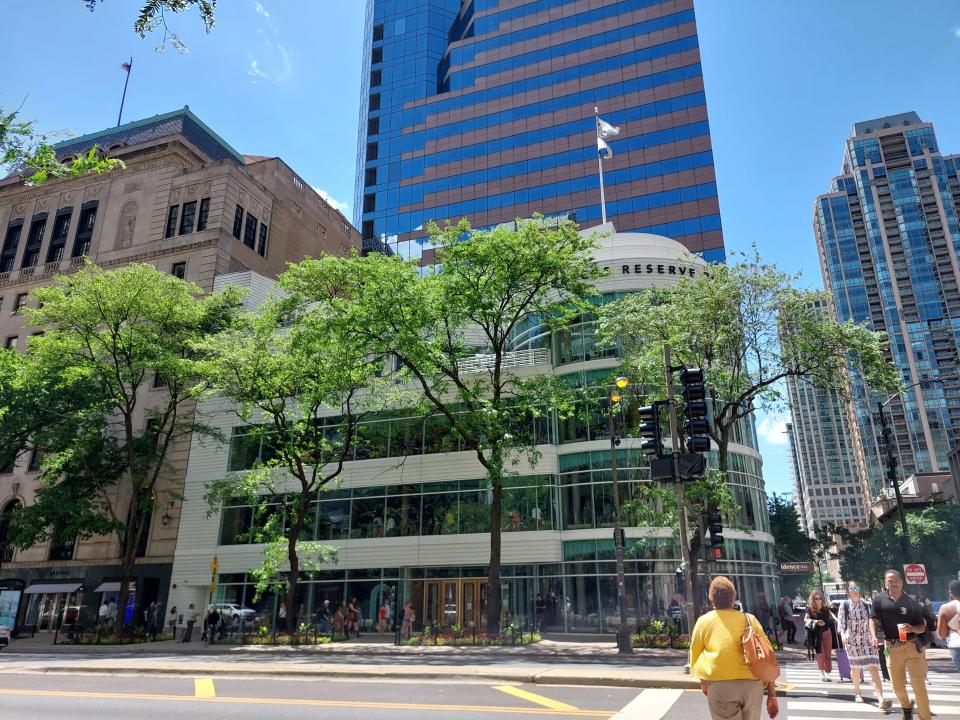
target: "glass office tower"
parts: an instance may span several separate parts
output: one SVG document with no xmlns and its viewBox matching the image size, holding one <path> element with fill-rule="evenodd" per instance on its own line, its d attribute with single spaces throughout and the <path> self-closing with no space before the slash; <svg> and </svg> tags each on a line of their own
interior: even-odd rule
<svg viewBox="0 0 960 720">
<path fill-rule="evenodd" d="M 931 123 L 922 121 L 914 111 L 857 123 L 846 142 L 841 175 L 833 179 L 830 192 L 815 199 L 814 224 L 824 279 L 839 319 L 863 322 L 890 335 L 890 359 L 899 368 L 905 392 L 888 404 L 903 475 L 949 470 L 948 452 L 960 426 L 960 387 L 955 379 L 960 355 L 960 230 L 957 219 L 960 208 L 960 187 L 957 180 L 957 156 L 942 156 Z M 876 401 L 886 399 L 870 393 L 851 367 L 858 426 L 864 447 L 871 495 L 877 495 L 885 480 Z"/>
<path fill-rule="evenodd" d="M 608 217 L 620 232 L 643 231 L 668 236 L 709 260 L 723 260 L 724 250 L 694 11 L 692 0 L 538 0 L 521 4 L 510 0 L 368 0 L 363 56 L 364 65 L 353 220 L 364 236 L 365 249 L 386 249 L 429 262 L 433 254 L 423 228 L 431 220 L 468 218 L 474 227 L 488 227 L 537 213 L 574 217 L 583 228 L 601 223 L 594 110 L 622 131 L 611 143 L 615 154 L 604 165 Z"/>
</svg>

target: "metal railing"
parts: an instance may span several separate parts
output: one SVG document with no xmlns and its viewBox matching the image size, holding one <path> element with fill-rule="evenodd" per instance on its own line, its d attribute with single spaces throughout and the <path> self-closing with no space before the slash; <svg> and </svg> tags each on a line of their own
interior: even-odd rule
<svg viewBox="0 0 960 720">
<path fill-rule="evenodd" d="M 504 353 L 501 368 L 507 368 L 545 364 L 550 363 L 550 351 L 546 348 L 538 348 Z M 492 369 L 495 363 L 495 355 L 477 354 L 459 361 L 458 366 L 461 372 L 468 373 L 480 372 Z"/>
</svg>

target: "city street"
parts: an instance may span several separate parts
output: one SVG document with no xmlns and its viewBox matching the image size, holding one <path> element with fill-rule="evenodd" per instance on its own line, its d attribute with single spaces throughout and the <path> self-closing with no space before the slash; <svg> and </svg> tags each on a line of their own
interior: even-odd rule
<svg viewBox="0 0 960 720">
<path fill-rule="evenodd" d="M 36 720 L 100 718 L 135 712 L 141 720 L 192 720 L 196 718 L 349 718 L 514 718 L 531 717 L 679 720 L 707 717 L 706 700 L 685 675 L 685 687 L 618 687 L 616 682 L 676 683 L 681 674 L 676 663 L 648 665 L 639 657 L 613 664 L 591 662 L 558 664 L 530 659 L 504 658 L 492 665 L 487 658 L 373 657 L 331 657 L 323 667 L 303 656 L 256 658 L 255 652 L 215 658 L 194 655 L 122 654 L 103 655 L 16 653 L 0 656 L 0 716 Z M 799 657 L 782 658 L 780 717 L 790 720 L 867 720 L 881 715 L 869 690 L 864 705 L 854 704 L 850 682 L 821 683 L 813 664 Z M 960 719 L 960 684 L 945 657 L 938 655 L 932 660 L 928 683 L 932 708 L 938 720 Z"/>
</svg>

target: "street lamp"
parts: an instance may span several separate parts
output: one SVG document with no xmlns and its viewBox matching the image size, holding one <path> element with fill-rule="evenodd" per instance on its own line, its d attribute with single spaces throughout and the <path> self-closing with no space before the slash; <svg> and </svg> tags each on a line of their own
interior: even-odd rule
<svg viewBox="0 0 960 720">
<path fill-rule="evenodd" d="M 888 423 L 885 408 L 888 404 L 908 390 L 926 384 L 957 380 L 959 376 L 944 376 L 919 381 L 903 388 L 889 397 L 884 401 L 878 401 L 878 412 L 880 419 L 882 435 L 886 453 L 888 478 L 893 486 L 901 528 L 901 545 L 902 559 L 904 564 L 911 562 L 911 551 L 906 514 L 896 472 L 898 458 L 894 451 L 893 428 Z"/>
<path fill-rule="evenodd" d="M 615 387 L 610 396 L 609 426 L 611 461 L 611 476 L 614 513 L 614 531 L 615 559 L 619 616 L 619 625 L 617 633 L 618 654 L 633 654 L 626 609 L 624 557 L 624 530 L 622 526 L 617 471 L 617 450 L 620 440 L 615 433 L 614 424 L 614 405 L 619 406 L 622 398 L 622 392 L 629 384 L 629 380 L 623 376 L 618 376 L 614 382 Z"/>
</svg>

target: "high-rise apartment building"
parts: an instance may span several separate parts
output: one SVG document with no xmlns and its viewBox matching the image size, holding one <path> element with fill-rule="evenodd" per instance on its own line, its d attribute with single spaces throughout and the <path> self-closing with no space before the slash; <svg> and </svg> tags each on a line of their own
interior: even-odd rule
<svg viewBox="0 0 960 720">
<path fill-rule="evenodd" d="M 537 213 L 572 216 L 585 228 L 601 222 L 594 111 L 622 130 L 604 167 L 608 217 L 620 232 L 644 231 L 668 236 L 709 260 L 723 260 L 724 251 L 693 0 L 411 0 L 367 0 L 354 214 L 367 249 L 384 248 L 429 262 L 433 252 L 423 229 L 429 221 L 469 219 L 474 227 L 488 227 Z"/>
<path fill-rule="evenodd" d="M 345 254 L 361 244 L 358 232 L 281 159 L 241 155 L 187 108 L 64 141 L 56 149 L 65 162 L 96 145 L 111 157 L 122 159 L 127 167 L 102 175 L 55 180 L 30 188 L 16 175 L 0 180 L 0 335 L 6 347 L 23 351 L 37 329 L 27 325 L 21 308 L 31 302 L 30 291 L 91 262 L 109 270 L 134 262 L 149 263 L 211 292 L 215 276 L 248 270 L 270 278 L 285 270 L 287 262 L 326 253 Z M 0 542 L 1 586 L 24 595 L 16 622 L 51 631 L 77 614 L 95 612 L 105 595 L 118 593 L 119 543 L 111 534 L 59 544 L 48 542 L 19 552 Z M 148 517 L 134 575 L 137 607 L 155 600 L 165 603 L 182 504 L 179 500 L 191 442 L 177 442 L 156 491 L 163 500 Z M 32 451 L 0 471 L 0 539 L 4 534 L 7 513 L 32 502 L 40 474 L 38 453 Z M 143 425 L 163 385 L 157 383 L 139 399 Z"/>
<path fill-rule="evenodd" d="M 899 368 L 906 391 L 887 405 L 891 417 L 903 476 L 915 473 L 949 470 L 948 451 L 960 425 L 960 385 L 946 378 L 955 377 L 960 356 L 960 231 L 957 220 L 960 198 L 957 174 L 960 156 L 942 156 L 931 124 L 911 112 L 856 123 L 845 145 L 841 174 L 834 178 L 829 192 L 815 199 L 814 224 L 823 275 L 839 320 L 862 322 L 889 335 L 891 360 Z M 885 467 L 881 455 L 876 402 L 886 400 L 868 391 L 853 366 L 851 376 L 857 423 L 864 451 L 869 490 L 874 497 L 883 485 Z"/>
</svg>

